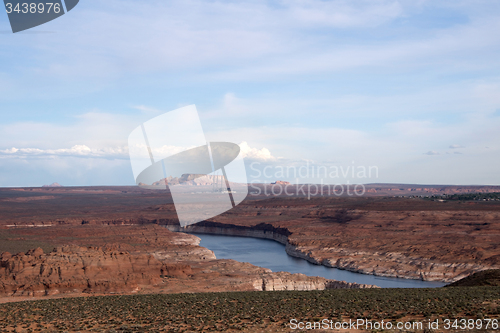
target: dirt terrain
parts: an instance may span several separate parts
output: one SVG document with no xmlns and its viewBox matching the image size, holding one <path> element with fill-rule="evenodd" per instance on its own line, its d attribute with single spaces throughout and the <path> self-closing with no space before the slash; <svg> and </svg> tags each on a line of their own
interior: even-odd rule
<svg viewBox="0 0 500 333">
<path fill-rule="evenodd" d="M 1 292 L 4 297 L 43 295 L 51 296 L 87 293 L 99 294 L 120 293 L 221 291 L 226 290 L 295 290 L 322 289 L 357 286 L 335 283 L 324 279 L 279 273 L 271 273 L 265 269 L 234 261 L 214 260 L 212 252 L 198 246 L 196 236 L 170 232 L 167 228 L 178 228 L 176 213 L 168 191 L 154 191 L 131 187 L 46 187 L 0 189 L 0 253 L 4 252 L 1 259 Z M 267 197 L 263 194 L 249 195 L 245 201 L 230 211 L 194 226 L 210 232 L 273 238 L 286 244 L 287 253 L 316 263 L 371 274 L 451 282 L 478 271 L 500 267 L 500 201 L 434 201 L 414 196 L 429 190 L 428 195 L 485 192 L 500 192 L 498 187 L 480 187 L 389 185 L 369 185 L 365 196 L 293 197 Z M 293 184 L 290 191 L 299 189 Z"/>
</svg>

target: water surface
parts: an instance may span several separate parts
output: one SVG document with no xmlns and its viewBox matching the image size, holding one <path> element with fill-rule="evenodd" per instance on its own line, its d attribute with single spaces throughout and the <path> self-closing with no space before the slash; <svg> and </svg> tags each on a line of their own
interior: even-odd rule
<svg viewBox="0 0 500 333">
<path fill-rule="evenodd" d="M 396 278 L 378 277 L 378 276 L 355 273 L 349 271 L 312 264 L 305 260 L 289 256 L 285 251 L 285 246 L 273 240 L 233 236 L 192 233 L 201 239 L 200 245 L 213 251 L 218 259 L 232 259 L 241 262 L 248 262 L 254 265 L 271 269 L 273 272 L 284 271 L 292 273 L 302 273 L 309 276 L 319 276 L 330 279 L 367 284 L 371 284 L 386 288 L 431 288 L 444 286 L 446 283 Z"/>
</svg>

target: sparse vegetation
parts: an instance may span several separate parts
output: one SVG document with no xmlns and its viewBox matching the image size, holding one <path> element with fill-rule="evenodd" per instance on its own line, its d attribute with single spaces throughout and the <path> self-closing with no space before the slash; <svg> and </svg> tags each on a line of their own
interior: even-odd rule
<svg viewBox="0 0 500 333">
<path fill-rule="evenodd" d="M 429 196 L 423 198 L 434 201 L 438 200 L 455 201 L 500 201 L 500 192 L 493 192 L 491 193 L 469 193 L 457 194 L 447 195 L 447 194 L 436 196 Z"/>
<path fill-rule="evenodd" d="M 456 287 L 433 289 L 386 289 L 338 290 L 298 292 L 294 291 L 274 292 L 249 292 L 116 296 L 70 298 L 0 304 L 0 331 L 5 332 L 79 331 L 96 332 L 150 332 L 167 331 L 171 332 L 206 331 L 286 331 L 290 318 L 299 318 L 303 320 L 364 318 L 388 320 L 438 318 L 499 318 L 500 287 Z"/>
<path fill-rule="evenodd" d="M 334 222 L 341 223 L 347 223 L 353 220 L 358 220 L 361 216 L 361 214 L 357 213 L 350 209 L 343 208 L 341 209 L 336 210 L 334 216 L 330 219 Z"/>
<path fill-rule="evenodd" d="M 40 240 L 40 237 L 37 237 L 37 235 L 32 235 L 18 234 L 15 229 L 11 230 L 0 229 L 0 254 L 3 252 L 9 252 L 15 254 L 15 253 L 24 252 L 28 251 L 28 250 L 40 247 L 46 252 L 50 252 L 55 246 L 44 240 Z"/>
</svg>

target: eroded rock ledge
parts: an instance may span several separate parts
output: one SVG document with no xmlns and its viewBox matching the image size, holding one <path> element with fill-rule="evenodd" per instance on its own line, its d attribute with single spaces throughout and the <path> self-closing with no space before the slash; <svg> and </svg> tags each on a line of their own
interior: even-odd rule
<svg viewBox="0 0 500 333">
<path fill-rule="evenodd" d="M 280 272 L 272 273 L 270 272 L 262 276 L 262 279 L 258 279 L 253 283 L 255 290 L 270 291 L 293 290 L 301 291 L 308 290 L 344 289 L 379 288 L 375 286 L 363 284 L 353 283 L 342 281 L 331 280 L 320 277 L 310 277 L 303 274 L 293 274 L 286 272 Z"/>
<path fill-rule="evenodd" d="M 473 273 L 489 269 L 496 269 L 500 267 L 495 265 L 474 264 L 468 263 L 450 263 L 440 262 L 435 259 L 415 257 L 409 257 L 399 253 L 389 252 L 373 252 L 354 250 L 343 248 L 320 248 L 296 244 L 291 233 L 287 228 L 279 227 L 264 223 L 253 226 L 245 226 L 205 221 L 182 228 L 178 225 L 172 224 L 165 225 L 170 231 L 179 232 L 188 232 L 272 239 L 285 245 L 286 252 L 291 256 L 304 259 L 314 264 L 351 271 L 358 273 L 389 277 L 412 279 L 428 281 L 453 282 L 465 277 Z"/>
<path fill-rule="evenodd" d="M 319 290 L 345 288 L 371 288 L 375 286 L 331 280 L 320 277 L 312 277 L 284 272 L 275 273 L 268 269 L 255 266 L 248 263 L 240 263 L 233 260 L 217 260 L 213 252 L 205 248 L 192 245 L 199 243 L 199 238 L 191 235 L 186 235 L 178 247 L 146 253 L 142 252 L 130 252 L 114 247 L 84 247 L 73 245 L 68 245 L 55 248 L 52 252 L 46 253 L 40 248 L 13 255 L 7 252 L 2 253 L 0 257 L 0 298 L 10 298 L 11 301 L 18 297 L 72 296 L 86 294 L 172 293 L 192 292 L 235 291 L 311 290 Z"/>
<path fill-rule="evenodd" d="M 153 285 L 161 282 L 160 276 L 169 274 L 179 276 L 190 274 L 191 270 L 189 265 L 173 263 L 164 265 L 151 254 L 134 254 L 114 249 L 106 249 L 90 247 L 86 248 L 77 246 L 65 246 L 56 248 L 53 252 L 45 254 L 41 248 L 14 255 L 3 253 L 0 262 L 0 296 L 40 296 L 60 294 L 75 292 L 84 293 L 104 293 L 133 292 L 137 291 L 144 285 Z"/>
</svg>

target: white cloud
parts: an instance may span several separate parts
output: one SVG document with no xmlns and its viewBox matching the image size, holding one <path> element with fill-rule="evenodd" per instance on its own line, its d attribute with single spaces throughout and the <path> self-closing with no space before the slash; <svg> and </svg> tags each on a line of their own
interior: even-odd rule
<svg viewBox="0 0 500 333">
<path fill-rule="evenodd" d="M 89 147 L 98 154 L 99 150 L 105 151 L 110 148 L 112 151 L 122 149 L 127 146 L 127 140 L 128 136 L 133 129 L 150 118 L 150 115 L 137 112 L 136 114 L 120 114 L 105 112 L 98 110 L 94 110 L 71 117 L 66 117 L 67 122 L 40 122 L 28 121 L 0 124 L 0 149 L 9 149 L 13 147 L 26 149 L 33 148 L 44 150 L 50 150 L 69 149 L 75 146 L 85 146 Z"/>
<path fill-rule="evenodd" d="M 67 167 L 94 170 L 107 162 L 130 168 L 124 163 L 128 135 L 132 129 L 162 111 L 162 106 L 145 99 L 162 90 L 169 93 L 155 97 L 170 105 L 182 102 L 178 98 L 211 101 L 227 91 L 217 80 L 230 82 L 230 88 L 240 92 L 226 94 L 214 109 L 201 113 L 208 138 L 242 143 L 242 153 L 248 158 L 272 161 L 275 155 L 293 161 L 302 159 L 329 160 L 379 165 L 382 170 L 397 169 L 391 181 L 431 177 L 440 178 L 423 170 L 434 170 L 440 162 L 443 170 L 455 170 L 456 180 L 477 177 L 463 171 L 475 165 L 498 165 L 500 117 L 492 115 L 500 106 L 499 52 L 500 34 L 491 33 L 500 29 L 499 8 L 496 3 L 467 0 L 438 2 L 427 0 L 372 0 L 208 1 L 198 0 L 148 1 L 109 0 L 89 2 L 63 19 L 49 23 L 56 34 L 32 35 L 0 40 L 2 48 L 10 51 L 0 56 L 4 66 L 0 74 L 0 100 L 16 101 L 16 110 L 24 108 L 22 116 L 9 115 L 10 119 L 39 119 L 47 114 L 47 122 L 27 121 L 0 124 L 0 152 L 3 164 L 15 159 L 18 166 L 32 157 L 40 168 L 59 170 L 70 160 Z M 96 105 L 102 105 L 102 95 L 111 102 L 123 100 L 141 113 L 131 115 L 118 108 L 105 113 L 95 109 L 71 119 L 81 105 L 66 103 L 75 95 L 82 95 Z M 443 147 L 459 150 L 449 142 L 458 142 L 468 147 L 466 156 L 442 153 L 440 158 L 429 158 L 421 153 L 434 154 Z M 56 109 L 68 108 L 61 120 L 49 113 L 52 105 Z M 165 146 L 157 148 L 175 152 L 186 148 Z M 7 103 L 1 107 L 7 113 L 11 105 Z M 453 172 L 442 173 L 441 177 L 452 177 Z M 177 96 L 180 90 L 190 91 L 185 95 Z M 458 165 L 453 161 L 469 156 Z M 275 84 L 278 80 L 286 80 L 285 85 Z M 291 76 L 302 76 L 295 82 Z"/>
<path fill-rule="evenodd" d="M 360 102 L 350 106 L 356 98 L 349 99 L 342 104 L 336 99 L 319 101 L 312 100 L 240 98 L 234 94 L 229 93 L 222 96 L 218 107 L 203 113 L 206 108 L 200 108 L 200 116 L 209 141 L 241 142 L 241 151 L 245 158 L 283 165 L 304 159 L 316 160 L 320 164 L 327 160 L 344 165 L 376 165 L 380 171 L 380 181 L 398 182 L 439 182 L 440 176 L 456 183 L 470 178 L 470 183 L 484 183 L 495 171 L 493 166 L 498 164 L 499 148 L 494 142 L 500 142 L 500 118 L 488 111 L 489 103 L 484 103 L 473 112 L 464 112 L 452 122 L 441 122 L 432 118 L 435 113 L 430 107 L 428 114 L 419 115 L 422 120 L 409 120 L 413 112 L 401 112 L 402 116 L 397 118 L 387 112 L 377 125 L 356 126 L 365 119 L 360 114 L 365 115 L 370 123 L 375 117 L 369 117 L 372 111 L 377 116 L 383 113 L 388 101 L 392 110 L 404 106 L 405 98 L 391 97 L 365 97 L 360 100 L 370 105 L 364 111 Z M 126 184 L 131 169 L 126 148 L 128 136 L 133 129 L 151 117 L 147 112 L 130 115 L 115 114 L 94 110 L 73 118 L 70 124 L 26 122 L 0 125 L 0 155 L 4 164 L 20 165 L 15 172 L 24 173 L 30 172 L 20 161 L 34 159 L 41 168 L 53 168 L 58 171 L 65 165 L 64 161 L 82 160 L 82 166 L 75 162 L 68 165 L 83 175 L 92 171 L 99 173 L 97 166 L 107 162 L 120 168 Z M 458 142 L 467 147 L 467 155 L 441 153 L 440 158 L 428 158 L 421 152 L 439 153 L 439 147 L 449 147 L 451 142 Z M 485 161 L 481 165 L 491 166 L 491 172 L 486 170 L 480 176 L 467 170 L 478 161 Z M 190 147 L 165 146 L 157 148 L 175 153 Z M 341 125 L 336 120 L 337 116 L 343 119 L 354 119 L 350 123 Z M 424 109 L 429 101 L 424 101 L 422 105 L 410 103 L 414 109 Z M 434 170 L 439 165 L 442 170 L 455 170 L 451 172 L 436 171 L 430 174 L 422 170 Z M 298 115 L 307 123 L 301 124 L 289 120 Z M 50 183 L 60 179 L 49 178 L 42 183 Z M 418 93 L 413 99 L 418 104 Z M 388 122 L 392 119 L 406 119 Z M 112 164 L 119 160 L 123 163 Z M 157 110 L 154 106 L 147 108 Z"/>
<path fill-rule="evenodd" d="M 404 68 L 419 66 L 423 59 L 442 66 L 441 57 L 447 55 L 447 64 L 464 66 L 463 56 L 478 55 L 486 48 L 499 47 L 499 37 L 489 32 L 498 30 L 498 19 L 477 18 L 467 25 L 443 29 L 435 29 L 437 33 L 386 38 L 375 44 L 362 38 L 355 43 L 338 41 L 332 31 L 337 31 L 341 36 L 345 28 L 371 28 L 417 13 L 420 9 L 409 1 L 379 0 L 334 1 L 302 0 L 283 2 L 274 7 L 265 1 L 208 2 L 200 0 L 180 1 L 182 0 L 141 2 L 109 0 L 99 5 L 88 6 L 85 10 L 72 12 L 72 30 L 65 29 L 64 35 L 44 36 L 43 42 L 29 43 L 37 49 L 41 62 L 30 65 L 31 71 L 42 76 L 72 78 L 113 78 L 119 80 L 123 73 L 138 73 L 163 71 L 178 72 L 182 69 L 211 68 L 215 70 L 187 74 L 192 77 L 207 75 L 213 80 L 219 67 L 225 68 L 217 75 L 231 79 L 255 77 L 268 80 L 267 74 L 314 73 L 372 66 L 392 66 L 399 63 Z M 51 22 L 57 28 L 68 22 Z M 488 68 L 494 59 L 487 63 L 475 64 Z M 315 34 L 315 29 L 326 29 L 323 33 Z"/>
<path fill-rule="evenodd" d="M 465 148 L 464 146 L 458 144 L 454 144 L 449 146 L 450 149 L 454 149 Z"/>
<path fill-rule="evenodd" d="M 270 151 L 266 148 L 256 149 L 258 148 L 251 148 L 245 141 L 239 144 L 241 156 L 245 158 L 263 161 L 269 161 L 276 160 L 276 158 L 271 155 Z"/>
<path fill-rule="evenodd" d="M 13 147 L 9 149 L 0 150 L 0 156 L 19 157 L 44 157 L 63 156 L 80 157 L 103 158 L 117 158 L 119 159 L 128 158 L 128 150 L 124 147 L 107 148 L 97 149 L 92 149 L 85 145 L 75 145 L 70 148 L 50 149 L 28 148 L 17 148 Z"/>
</svg>

